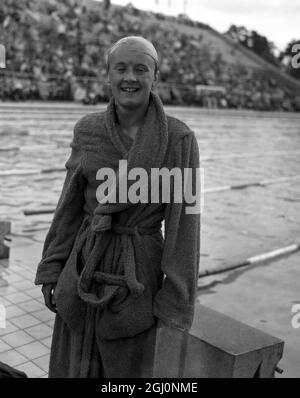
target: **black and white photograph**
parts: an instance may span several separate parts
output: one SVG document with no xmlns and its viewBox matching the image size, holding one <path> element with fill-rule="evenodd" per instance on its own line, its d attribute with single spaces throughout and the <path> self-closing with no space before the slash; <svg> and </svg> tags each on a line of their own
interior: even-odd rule
<svg viewBox="0 0 300 398">
<path fill-rule="evenodd" d="M 99 392 L 134 394 L 200 393 L 201 379 L 226 378 L 300 378 L 300 0 L 9 0 L 0 0 L 0 379 L 93 379 Z"/>
</svg>

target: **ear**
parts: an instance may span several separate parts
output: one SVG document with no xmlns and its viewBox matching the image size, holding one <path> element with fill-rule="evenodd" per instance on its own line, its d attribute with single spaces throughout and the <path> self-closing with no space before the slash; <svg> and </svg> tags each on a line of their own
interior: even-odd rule
<svg viewBox="0 0 300 398">
<path fill-rule="evenodd" d="M 154 75 L 154 80 L 152 85 L 152 89 L 156 88 L 157 84 L 159 80 L 160 73 L 158 69 L 157 71 Z"/>
<path fill-rule="evenodd" d="M 110 78 L 109 71 L 107 71 L 106 76 L 106 84 L 109 85 L 111 84 Z"/>
<path fill-rule="evenodd" d="M 106 70 L 106 82 L 109 86 L 111 84 L 110 79 L 110 72 L 109 65 L 107 65 Z"/>
</svg>

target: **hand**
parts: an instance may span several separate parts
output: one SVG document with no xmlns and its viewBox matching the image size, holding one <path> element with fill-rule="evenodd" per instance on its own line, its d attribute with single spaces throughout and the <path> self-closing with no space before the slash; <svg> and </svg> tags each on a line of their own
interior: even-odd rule
<svg viewBox="0 0 300 398">
<path fill-rule="evenodd" d="M 53 294 L 56 286 L 56 283 L 46 283 L 48 284 L 43 284 L 42 288 L 42 292 L 44 297 L 46 307 L 51 311 L 55 313 L 57 312 L 56 307 L 55 299 Z"/>
</svg>

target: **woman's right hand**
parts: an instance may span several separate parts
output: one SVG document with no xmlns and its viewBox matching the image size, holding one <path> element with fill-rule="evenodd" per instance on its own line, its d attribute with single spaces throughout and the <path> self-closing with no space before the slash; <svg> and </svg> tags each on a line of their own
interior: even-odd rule
<svg viewBox="0 0 300 398">
<path fill-rule="evenodd" d="M 57 312 L 56 307 L 56 305 L 54 297 L 54 292 L 56 285 L 56 283 L 46 283 L 48 284 L 43 284 L 42 288 L 42 292 L 44 297 L 46 307 L 50 310 L 55 313 Z"/>
</svg>

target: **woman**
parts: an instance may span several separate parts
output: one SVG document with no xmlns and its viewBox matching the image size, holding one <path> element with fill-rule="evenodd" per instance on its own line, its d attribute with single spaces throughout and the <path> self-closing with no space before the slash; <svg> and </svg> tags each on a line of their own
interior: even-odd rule
<svg viewBox="0 0 300 398">
<path fill-rule="evenodd" d="M 194 134 L 185 124 L 174 118 L 166 116 L 160 99 L 153 91 L 158 75 L 158 58 L 156 50 L 150 42 L 140 37 L 127 37 L 119 41 L 108 51 L 107 58 L 108 75 L 112 98 L 105 112 L 91 114 L 84 117 L 75 125 L 71 156 L 66 163 L 67 175 L 52 223 L 44 244 L 42 259 L 38 267 L 35 283 L 41 284 L 46 306 L 56 314 L 51 351 L 49 377 L 151 377 L 157 327 L 165 325 L 186 330 L 190 328 L 193 319 L 198 270 L 200 237 L 200 215 L 186 213 L 186 203 L 165 203 L 161 200 L 157 203 L 102 203 L 96 200 L 100 183 L 97 179 L 97 171 L 107 167 L 117 172 L 120 160 L 127 160 L 128 170 L 135 168 L 146 170 L 148 176 L 152 168 L 199 168 L 199 155 L 197 141 Z M 116 192 L 121 185 L 124 175 L 119 175 L 112 189 Z M 162 235 L 160 223 L 165 219 L 165 240 Z"/>
</svg>

